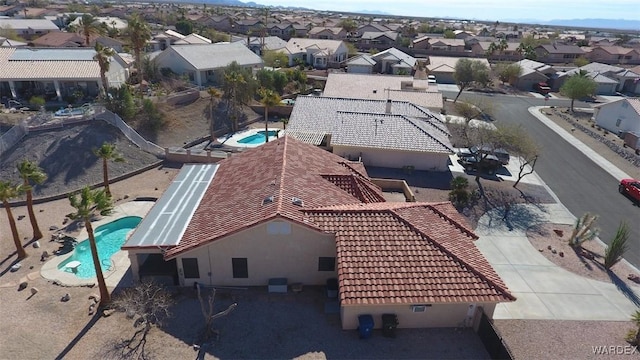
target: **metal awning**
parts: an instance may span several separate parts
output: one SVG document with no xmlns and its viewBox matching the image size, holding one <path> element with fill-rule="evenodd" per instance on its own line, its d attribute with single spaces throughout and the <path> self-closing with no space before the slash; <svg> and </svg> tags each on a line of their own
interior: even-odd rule
<svg viewBox="0 0 640 360">
<path fill-rule="evenodd" d="M 174 246 L 178 244 L 183 234 L 209 185 L 214 177 L 219 165 L 215 164 L 190 164 L 184 165 L 172 183 L 152 208 L 123 246 L 123 250 L 154 247 L 159 248 Z"/>
</svg>

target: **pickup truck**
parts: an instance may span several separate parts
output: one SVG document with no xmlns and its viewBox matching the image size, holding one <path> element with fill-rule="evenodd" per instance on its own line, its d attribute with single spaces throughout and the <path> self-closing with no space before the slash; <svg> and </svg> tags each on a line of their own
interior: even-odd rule
<svg viewBox="0 0 640 360">
<path fill-rule="evenodd" d="M 551 92 L 551 89 L 546 82 L 541 82 L 533 85 L 533 89 L 537 92 L 543 95 L 545 95 Z"/>
</svg>

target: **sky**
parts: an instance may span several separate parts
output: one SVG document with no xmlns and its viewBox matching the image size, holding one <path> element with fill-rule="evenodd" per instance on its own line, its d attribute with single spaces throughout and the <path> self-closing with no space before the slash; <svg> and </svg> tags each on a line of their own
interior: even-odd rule
<svg viewBox="0 0 640 360">
<path fill-rule="evenodd" d="M 582 19 L 591 18 L 640 20 L 640 0 L 486 0 L 341 0 L 253 0 L 254 2 L 267 5 L 295 6 L 323 10 L 354 12 L 360 12 L 366 10 L 380 11 L 394 15 L 403 15 L 425 17 L 460 18 L 482 20 L 512 20 L 517 19 L 547 21 L 557 19 Z"/>
</svg>

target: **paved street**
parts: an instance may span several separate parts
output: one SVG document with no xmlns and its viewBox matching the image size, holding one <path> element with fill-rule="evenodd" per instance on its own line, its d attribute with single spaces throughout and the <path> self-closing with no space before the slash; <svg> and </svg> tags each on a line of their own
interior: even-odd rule
<svg viewBox="0 0 640 360">
<path fill-rule="evenodd" d="M 625 258 L 638 268 L 640 263 L 640 209 L 632 204 L 628 199 L 620 195 L 617 190 L 617 180 L 557 134 L 529 113 L 528 108 L 534 106 L 554 105 L 559 106 L 568 106 L 569 100 L 552 99 L 548 101 L 537 98 L 467 93 L 463 93 L 460 98 L 465 99 L 481 98 L 484 102 L 491 101 L 494 107 L 494 117 L 497 122 L 522 125 L 540 145 L 542 150 L 541 158 L 536 167 L 536 171 L 570 211 L 577 217 L 588 211 L 600 215 L 598 224 L 601 229 L 600 239 L 606 243 L 610 242 L 620 221 L 625 219 L 631 227 L 631 240 Z M 446 97 L 455 97 L 455 92 L 442 92 Z M 575 107 L 589 107 L 587 104 L 576 102 Z"/>
</svg>

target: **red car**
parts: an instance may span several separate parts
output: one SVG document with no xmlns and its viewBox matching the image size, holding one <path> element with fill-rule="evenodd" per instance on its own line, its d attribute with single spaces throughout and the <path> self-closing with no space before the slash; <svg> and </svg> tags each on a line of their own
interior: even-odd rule
<svg viewBox="0 0 640 360">
<path fill-rule="evenodd" d="M 619 187 L 619 192 L 626 195 L 630 197 L 634 200 L 636 204 L 640 205 L 640 181 L 635 179 L 621 179 Z"/>
</svg>

